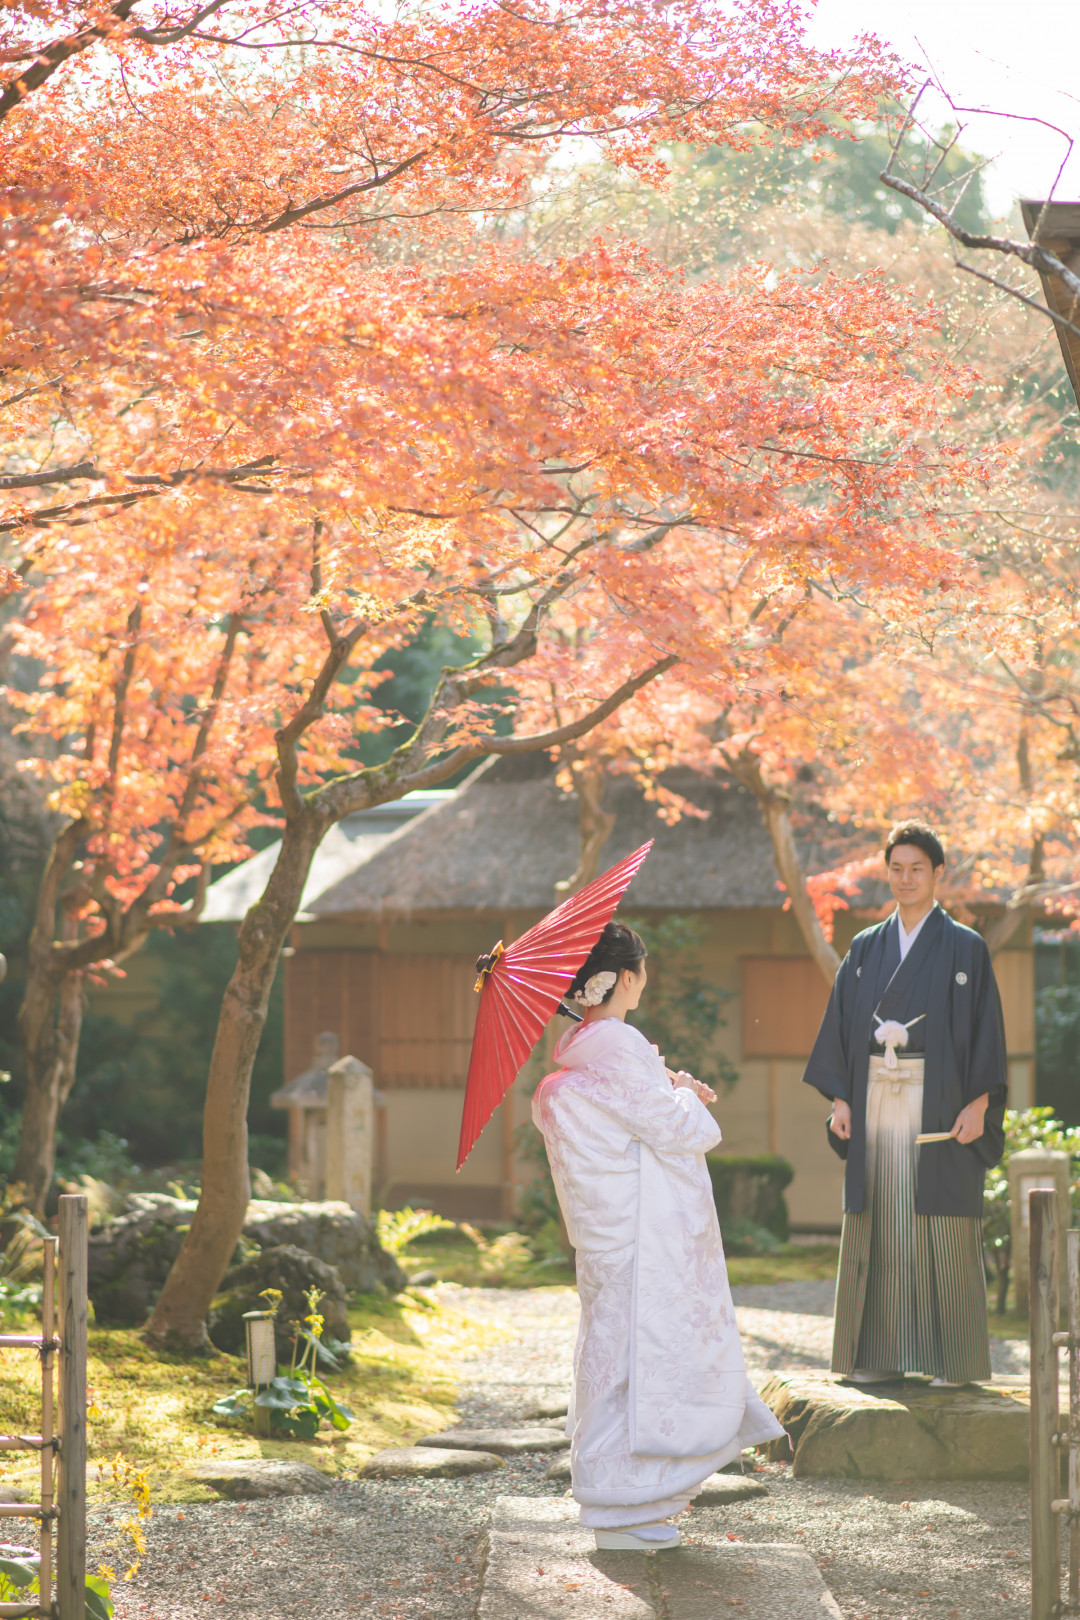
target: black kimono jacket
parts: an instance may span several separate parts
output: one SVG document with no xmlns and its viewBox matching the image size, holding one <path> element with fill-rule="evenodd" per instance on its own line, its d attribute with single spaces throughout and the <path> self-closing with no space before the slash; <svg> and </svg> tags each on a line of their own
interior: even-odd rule
<svg viewBox="0 0 1080 1620">
<path fill-rule="evenodd" d="M 1007 1096 L 1006 1049 L 1000 999 L 987 946 L 976 932 L 956 923 L 937 905 L 927 917 L 901 964 L 896 916 L 857 935 L 837 973 L 823 1021 L 803 1078 L 827 1097 L 847 1100 L 852 1110 L 851 1142 L 842 1141 L 829 1131 L 830 1144 L 846 1161 L 844 1210 L 857 1213 L 865 1207 L 867 1061 L 872 1050 L 883 1050 L 871 1035 L 879 1019 L 906 1023 L 925 1013 L 909 1032 L 909 1043 L 898 1055 L 925 1056 L 922 1132 L 950 1131 L 963 1106 L 985 1093 L 990 1094 L 982 1137 L 965 1146 L 955 1141 L 920 1147 L 915 1211 L 922 1215 L 981 1216 L 985 1169 L 999 1163 L 1004 1149 L 1003 1122 Z"/>
</svg>

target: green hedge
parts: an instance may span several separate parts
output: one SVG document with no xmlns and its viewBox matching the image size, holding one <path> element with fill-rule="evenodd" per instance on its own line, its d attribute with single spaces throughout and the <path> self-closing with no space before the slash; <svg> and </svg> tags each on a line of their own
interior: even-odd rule
<svg viewBox="0 0 1080 1620">
<path fill-rule="evenodd" d="M 770 1233 L 780 1242 L 787 1241 L 789 1234 L 788 1212 L 783 1193 L 794 1177 L 794 1168 L 785 1158 L 775 1154 L 739 1155 L 714 1153 L 706 1155 L 722 1233 L 742 1231 L 749 1223 Z"/>
</svg>

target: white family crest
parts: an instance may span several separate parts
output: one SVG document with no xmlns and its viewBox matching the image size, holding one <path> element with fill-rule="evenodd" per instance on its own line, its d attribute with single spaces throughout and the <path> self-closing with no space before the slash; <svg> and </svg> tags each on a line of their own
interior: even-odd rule
<svg viewBox="0 0 1080 1620">
<path fill-rule="evenodd" d="M 956 973 L 955 978 L 956 983 L 961 986 L 967 984 L 968 977 L 966 973 L 962 971 Z"/>
</svg>

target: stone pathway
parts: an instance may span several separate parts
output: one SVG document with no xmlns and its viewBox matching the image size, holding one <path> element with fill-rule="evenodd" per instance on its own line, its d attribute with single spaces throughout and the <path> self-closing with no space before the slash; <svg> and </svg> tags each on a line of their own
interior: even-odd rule
<svg viewBox="0 0 1080 1620">
<path fill-rule="evenodd" d="M 509 1457 L 491 1473 L 459 1478 L 356 1481 L 314 1496 L 157 1509 L 151 1522 L 142 1570 L 132 1583 L 116 1582 L 116 1620 L 195 1620 L 222 1613 L 238 1620 L 472 1620 L 477 1614 L 487 1531 L 499 1498 L 547 1498 L 552 1504 L 569 1502 L 563 1483 L 546 1479 L 549 1455 Z M 796 1481 L 780 1463 L 756 1471 L 769 1495 L 738 1503 L 692 1509 L 684 1519 L 686 1541 L 698 1550 L 743 1548 L 752 1564 L 755 1546 L 785 1545 L 807 1551 L 847 1620 L 1022 1620 L 1028 1605 L 1026 1487 L 997 1484 L 868 1487 L 855 1481 Z M 486 1428 L 520 1421 L 530 1409 L 567 1393 L 579 1308 L 572 1290 L 453 1290 L 444 1296 L 457 1308 L 506 1329 L 507 1338 L 461 1362 L 461 1427 Z M 768 1370 L 828 1365 L 830 1284 L 795 1284 L 737 1291 L 737 1304 L 749 1363 L 760 1382 Z M 105 1554 L 115 1513 L 91 1514 L 91 1567 Z M 1002 1371 L 1021 1371 L 1023 1345 L 996 1345 L 994 1357 L 1014 1358 Z M 724 1605 L 700 1610 L 701 1620 L 750 1610 Z"/>
</svg>

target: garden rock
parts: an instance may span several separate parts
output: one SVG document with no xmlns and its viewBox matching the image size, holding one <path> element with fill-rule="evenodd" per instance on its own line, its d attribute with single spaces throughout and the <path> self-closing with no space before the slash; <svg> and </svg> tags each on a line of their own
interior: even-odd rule
<svg viewBox="0 0 1080 1620">
<path fill-rule="evenodd" d="M 344 1202 L 330 1201 L 290 1204 L 258 1199 L 249 1204 L 243 1229 L 244 1237 L 257 1243 L 263 1249 L 284 1245 L 296 1246 L 337 1269 L 346 1292 L 375 1292 L 380 1285 L 395 1293 L 406 1287 L 406 1275 L 393 1256 L 380 1246 L 373 1221 Z"/>
<path fill-rule="evenodd" d="M 570 1484 L 572 1479 L 571 1463 L 569 1455 L 558 1456 L 545 1471 L 545 1478 L 551 1481 Z"/>
<path fill-rule="evenodd" d="M 471 1450 L 457 1450 L 420 1445 L 407 1447 L 388 1448 L 375 1454 L 359 1469 L 360 1477 L 377 1479 L 461 1477 L 481 1473 L 488 1473 L 505 1466 L 503 1458 L 490 1452 Z"/>
<path fill-rule="evenodd" d="M 570 1449 L 570 1438 L 548 1427 L 528 1426 L 469 1430 L 462 1428 L 446 1430 L 439 1434 L 422 1437 L 416 1444 L 422 1447 L 444 1447 L 478 1451 L 489 1451 L 500 1455 L 509 1456 L 531 1453 L 550 1453 Z"/>
<path fill-rule="evenodd" d="M 866 1386 L 847 1384 L 819 1371 L 774 1373 L 762 1387 L 761 1396 L 774 1412 L 794 1447 L 794 1477 L 824 1477 L 898 1481 L 967 1480 L 1022 1480 L 1027 1476 L 1029 1453 L 1028 1380 L 1001 1379 L 989 1384 L 943 1389 L 903 1382 Z M 771 1442 L 767 1454 L 775 1460 L 788 1460 L 788 1439 Z"/>
<path fill-rule="evenodd" d="M 187 1471 L 187 1477 L 196 1482 L 208 1485 L 224 1496 L 237 1500 L 318 1494 L 332 1490 L 332 1480 L 307 1463 L 278 1459 L 235 1459 L 196 1464 Z"/>
<path fill-rule="evenodd" d="M 139 1194 L 128 1198 L 121 1215 L 90 1232 L 88 1244 L 88 1289 L 98 1325 L 140 1325 L 146 1318 L 161 1289 L 188 1230 L 196 1208 L 195 1202 L 160 1194 Z"/>
<path fill-rule="evenodd" d="M 306 1293 L 314 1287 L 324 1296 L 316 1309 L 324 1317 L 323 1338 L 347 1342 L 350 1336 L 345 1291 L 338 1270 L 292 1244 L 267 1249 L 226 1273 L 220 1294 L 214 1300 L 206 1321 L 210 1338 L 217 1348 L 238 1355 L 245 1347 L 244 1313 L 268 1308 L 262 1291 L 275 1288 L 283 1295 L 274 1321 L 278 1363 L 292 1361 L 294 1340 L 309 1312 Z"/>
<path fill-rule="evenodd" d="M 91 1232 L 89 1242 L 89 1292 L 100 1325 L 141 1325 L 153 1307 L 196 1211 L 196 1202 L 162 1194 L 129 1195 L 120 1214 Z M 240 1265 L 255 1244 L 261 1249 L 291 1245 L 336 1268 L 346 1291 L 373 1291 L 381 1285 L 395 1292 L 405 1287 L 405 1276 L 395 1259 L 380 1247 L 373 1223 L 343 1202 L 312 1202 L 295 1205 L 256 1199 L 248 1207 L 242 1239 L 233 1261 Z"/>
</svg>

